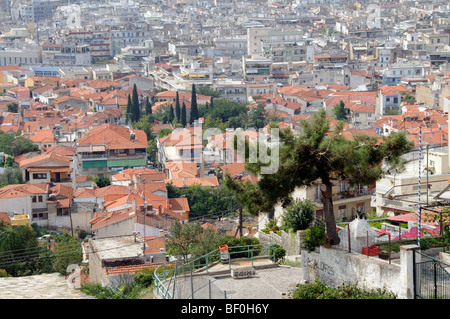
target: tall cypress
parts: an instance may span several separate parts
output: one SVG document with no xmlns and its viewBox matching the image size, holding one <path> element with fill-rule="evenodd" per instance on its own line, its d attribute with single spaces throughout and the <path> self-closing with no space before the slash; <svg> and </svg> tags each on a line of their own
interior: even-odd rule
<svg viewBox="0 0 450 319">
<path fill-rule="evenodd" d="M 178 90 L 176 93 L 176 102 L 175 111 L 177 122 L 180 122 L 181 116 L 181 111 L 179 97 Z"/>
<path fill-rule="evenodd" d="M 126 111 L 126 121 L 129 123 L 131 121 L 132 111 L 132 103 L 131 98 L 129 93 L 128 95 L 128 99 Z"/>
<path fill-rule="evenodd" d="M 195 84 L 192 84 L 192 89 L 191 104 L 190 121 L 189 121 L 191 124 L 195 121 L 193 120 L 197 120 L 199 116 L 198 117 L 198 112 L 197 101 Z"/>
<path fill-rule="evenodd" d="M 171 121 L 173 121 L 175 117 L 173 105 L 171 105 L 170 108 L 168 122 L 171 123 L 173 122 Z"/>
<path fill-rule="evenodd" d="M 139 99 L 136 84 L 134 84 L 132 94 L 132 115 L 131 120 L 136 122 L 140 120 L 141 115 L 140 112 Z"/>
<path fill-rule="evenodd" d="M 186 106 L 184 102 L 183 102 L 181 110 L 181 125 L 182 123 L 183 127 L 185 127 L 187 123 L 186 116 Z"/>
</svg>

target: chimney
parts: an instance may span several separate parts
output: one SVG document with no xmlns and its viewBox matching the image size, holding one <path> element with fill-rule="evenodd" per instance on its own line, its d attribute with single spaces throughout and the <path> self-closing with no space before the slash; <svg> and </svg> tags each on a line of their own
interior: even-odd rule
<svg viewBox="0 0 450 319">
<path fill-rule="evenodd" d="M 162 215 L 162 206 L 160 203 L 158 206 L 158 215 Z"/>
</svg>

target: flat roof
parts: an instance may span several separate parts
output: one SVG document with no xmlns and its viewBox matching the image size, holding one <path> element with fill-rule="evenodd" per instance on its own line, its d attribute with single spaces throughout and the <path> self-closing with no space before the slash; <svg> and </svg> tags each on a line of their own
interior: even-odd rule
<svg viewBox="0 0 450 319">
<path fill-rule="evenodd" d="M 143 244 L 138 238 L 135 243 L 133 235 L 126 235 L 122 236 L 118 236 L 99 238 L 95 238 L 91 239 L 96 248 L 96 252 L 101 256 L 103 260 L 108 259 L 114 259 L 127 258 L 141 256 L 143 253 Z"/>
</svg>

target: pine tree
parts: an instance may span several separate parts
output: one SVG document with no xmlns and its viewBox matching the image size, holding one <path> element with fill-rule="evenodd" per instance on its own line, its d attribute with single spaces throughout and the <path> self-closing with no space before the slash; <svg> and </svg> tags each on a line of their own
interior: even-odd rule
<svg viewBox="0 0 450 319">
<path fill-rule="evenodd" d="M 132 113 L 131 120 L 134 122 L 136 122 L 140 120 L 141 115 L 139 103 L 139 98 L 137 90 L 136 84 L 134 84 L 132 94 Z"/>
<path fill-rule="evenodd" d="M 175 112 L 177 121 L 180 122 L 181 118 L 181 111 L 179 97 L 178 90 L 176 93 L 176 101 Z"/>
<path fill-rule="evenodd" d="M 195 119 L 196 121 L 199 117 L 198 113 L 197 98 L 195 84 L 192 84 L 192 91 L 191 102 L 190 121 L 189 121 L 191 125 Z"/>
<path fill-rule="evenodd" d="M 183 127 L 186 127 L 187 122 L 186 115 L 186 106 L 184 102 L 183 102 L 181 110 L 181 125 L 182 123 Z"/>
<path fill-rule="evenodd" d="M 248 212 L 256 215 L 263 212 L 273 212 L 275 205 L 280 202 L 285 208 L 292 200 L 291 196 L 294 190 L 299 187 L 308 186 L 316 182 L 321 182 L 320 190 L 323 196 L 323 209 L 327 235 L 332 245 L 338 245 L 340 241 L 336 228 L 336 223 L 333 208 L 332 189 L 333 181 L 344 180 L 351 185 L 372 185 L 392 167 L 398 165 L 402 155 L 412 148 L 412 144 L 403 132 L 395 133 L 383 138 L 380 144 L 380 137 L 371 137 L 363 134 L 355 136 L 352 140 L 342 137 L 343 121 L 339 123 L 329 137 L 330 128 L 325 111 L 321 110 L 309 121 L 304 120 L 300 123 L 304 130 L 299 136 L 295 136 L 290 130 L 280 130 L 279 157 L 273 160 L 268 164 L 262 164 L 267 162 L 259 160 L 255 163 L 246 161 L 246 169 L 254 174 L 260 175 L 257 184 L 248 183 L 244 184 L 232 180 L 230 175 L 225 175 L 225 185 L 238 195 L 243 206 Z M 263 167 L 273 164 L 274 160 L 278 162 L 277 170 L 270 174 L 260 174 Z"/>
<path fill-rule="evenodd" d="M 126 121 L 129 123 L 131 121 L 132 111 L 132 103 L 131 98 L 129 93 L 128 95 L 128 99 L 126 111 Z"/>
</svg>

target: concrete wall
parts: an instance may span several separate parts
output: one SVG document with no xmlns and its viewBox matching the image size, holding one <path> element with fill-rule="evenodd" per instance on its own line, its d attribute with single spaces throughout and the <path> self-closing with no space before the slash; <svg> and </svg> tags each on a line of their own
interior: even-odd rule
<svg viewBox="0 0 450 319">
<path fill-rule="evenodd" d="M 281 236 L 278 235 L 272 232 L 268 234 L 260 231 L 258 233 L 258 238 L 262 244 L 268 244 L 275 243 L 283 247 L 286 251 L 286 256 L 299 255 L 301 254 L 301 247 L 303 243 L 305 231 L 298 231 L 295 234 L 291 233 L 287 233 L 282 230 L 280 232 Z"/>
<path fill-rule="evenodd" d="M 413 268 L 412 257 L 413 251 L 419 248 L 417 245 L 401 246 L 400 257 L 400 264 L 394 264 L 376 257 L 370 257 L 357 253 L 352 253 L 336 248 L 328 248 L 320 247 L 318 251 L 309 252 L 302 249 L 301 255 L 303 271 L 303 278 L 310 283 L 314 283 L 316 278 L 321 282 L 331 287 L 336 287 L 345 283 L 358 283 L 358 285 L 369 289 L 384 288 L 393 293 L 400 299 L 413 299 Z"/>
</svg>

